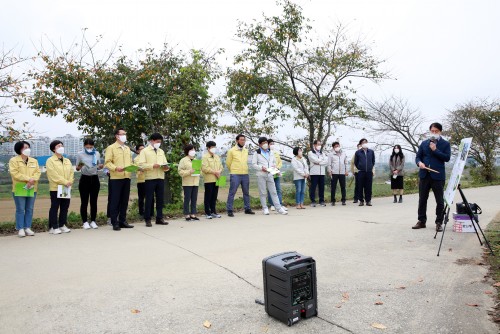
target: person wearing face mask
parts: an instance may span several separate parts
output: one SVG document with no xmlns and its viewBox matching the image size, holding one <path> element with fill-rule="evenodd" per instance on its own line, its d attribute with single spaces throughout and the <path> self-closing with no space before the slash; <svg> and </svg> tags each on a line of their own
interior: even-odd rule
<svg viewBox="0 0 500 334">
<path fill-rule="evenodd" d="M 250 203 L 249 186 L 248 163 L 248 150 L 244 147 L 246 140 L 245 136 L 242 134 L 236 135 L 236 145 L 227 152 L 226 164 L 230 174 L 230 184 L 227 202 L 226 205 L 227 213 L 229 217 L 234 217 L 233 206 L 234 198 L 239 186 L 241 185 L 243 195 L 245 214 L 255 214 L 251 209 Z"/>
<path fill-rule="evenodd" d="M 272 168 L 276 168 L 276 162 L 274 153 L 270 151 L 266 137 L 259 137 L 258 142 L 260 148 L 256 150 L 252 157 L 252 165 L 256 170 L 260 199 L 264 215 L 269 215 L 269 210 L 267 204 L 267 192 L 269 191 L 272 199 L 272 203 L 274 203 L 278 213 L 286 215 L 287 211 L 281 207 L 276 190 L 273 176 L 268 170 Z"/>
<path fill-rule="evenodd" d="M 451 156 L 451 148 L 449 142 L 441 137 L 442 127 L 441 123 L 432 123 L 429 128 L 429 137 L 420 144 L 416 157 L 416 163 L 419 168 L 419 192 L 418 221 L 411 229 L 420 229 L 426 227 L 427 215 L 426 216 L 427 206 L 427 202 L 431 188 L 436 201 L 436 231 L 441 233 L 444 216 L 444 187 L 446 178 L 445 169 L 445 163 L 449 161 Z M 427 168 L 435 170 L 436 172 L 429 171 Z"/>
<path fill-rule="evenodd" d="M 138 196 L 138 208 L 139 214 L 143 219 L 145 211 L 144 209 L 145 199 L 145 180 L 144 171 L 141 167 L 136 173 L 137 178 L 136 181 Z M 134 159 L 134 164 L 138 166 L 139 164 L 140 152 L 146 147 L 142 144 L 138 144 L 135 148 L 136 156 Z M 151 206 L 151 216 L 154 211 L 154 201 L 152 201 Z"/>
<path fill-rule="evenodd" d="M 200 175 L 192 175 L 196 172 L 192 167 L 192 160 L 196 157 L 196 152 L 193 145 L 189 144 L 184 147 L 185 157 L 180 160 L 178 168 L 178 172 L 182 179 L 182 183 L 184 195 L 183 212 L 185 216 L 186 221 L 199 220 L 196 216 L 197 212 L 197 200 Z"/>
<path fill-rule="evenodd" d="M 215 141 L 209 141 L 206 143 L 207 153 L 204 154 L 202 158 L 202 166 L 201 170 L 203 174 L 204 184 L 204 201 L 205 217 L 208 219 L 217 218 L 221 218 L 221 215 L 217 214 L 216 209 L 216 204 L 219 188 L 216 184 L 217 179 L 221 176 L 223 169 L 222 163 L 220 157 L 216 154 L 217 150 Z"/>
<path fill-rule="evenodd" d="M 394 199 L 393 203 L 398 203 L 397 196 L 399 193 L 399 203 L 402 203 L 403 199 L 402 197 L 403 193 L 404 185 L 404 171 L 405 157 L 403 153 L 400 145 L 395 145 L 393 148 L 392 154 L 389 161 L 389 165 L 391 173 L 391 188 L 393 193 Z"/>
<path fill-rule="evenodd" d="M 355 165 L 354 163 L 355 161 L 355 154 L 354 154 L 351 159 L 350 165 L 352 176 L 353 174 L 354 182 L 354 189 L 353 202 L 354 204 L 358 203 L 359 197 L 358 199 L 359 189 L 358 174 L 358 170 Z M 358 144 L 357 146 L 357 150 L 359 150 L 361 149 L 361 145 Z"/>
<path fill-rule="evenodd" d="M 81 201 L 80 212 L 83 224 L 83 229 L 97 229 L 98 227 L 96 223 L 98 194 L 100 190 L 100 183 L 97 171 L 103 168 L 103 164 L 100 163 L 100 154 L 95 149 L 93 139 L 87 137 L 84 141 L 84 149 L 76 155 L 76 170 L 81 171 L 81 175 L 78 187 Z M 90 224 L 88 219 L 87 210 L 90 198 Z"/>
<path fill-rule="evenodd" d="M 311 164 L 310 169 L 310 177 L 311 181 L 310 192 L 311 207 L 316 207 L 316 202 L 315 198 L 316 188 L 318 187 L 319 200 L 319 204 L 324 207 L 325 205 L 324 197 L 325 177 L 327 169 L 328 163 L 328 159 L 327 155 L 322 152 L 321 140 L 314 140 L 312 148 L 308 153 L 308 158 Z"/>
<path fill-rule="evenodd" d="M 125 171 L 125 167 L 132 165 L 132 154 L 130 148 L 124 143 L 127 141 L 126 132 L 123 128 L 117 128 L 114 133 L 116 141 L 105 149 L 105 166 L 109 171 L 110 175 L 109 182 L 110 214 L 111 222 L 114 231 L 119 231 L 123 228 L 133 228 L 134 226 L 128 224 L 126 220 L 130 191 L 131 176 L 130 172 Z"/>
<path fill-rule="evenodd" d="M 306 180 L 309 176 L 309 167 L 307 161 L 303 155 L 303 150 L 296 146 L 293 150 L 294 157 L 291 162 L 294 173 L 293 177 L 293 181 L 295 185 L 296 191 L 296 209 L 306 209 L 304 206 L 304 200 L 305 192 Z"/>
<path fill-rule="evenodd" d="M 167 160 L 164 151 L 160 148 L 163 138 L 161 134 L 157 133 L 153 133 L 149 138 L 150 144 L 139 154 L 138 165 L 144 171 L 145 185 L 145 201 L 144 216 L 146 227 L 152 227 L 151 220 L 153 203 L 153 199 L 156 198 L 156 218 L 155 223 L 158 225 L 168 225 L 169 223 L 163 219 L 164 191 L 164 184 L 165 174 L 169 169 Z"/>
<path fill-rule="evenodd" d="M 38 182 L 41 174 L 37 159 L 30 157 L 31 153 L 30 144 L 25 141 L 19 141 L 14 146 L 14 150 L 17 155 L 9 160 L 9 170 L 12 180 L 12 193 L 16 208 L 15 218 L 16 222 L 16 228 L 19 237 L 34 236 L 35 233 L 31 230 L 34 204 L 36 198 Z M 34 197 L 22 196 L 16 196 L 15 193 L 16 184 L 20 183 L 22 184 L 28 189 L 33 189 L 34 193 Z"/>
<path fill-rule="evenodd" d="M 355 153 L 355 165 L 358 170 L 359 193 L 358 191 L 359 206 L 364 206 L 364 201 L 366 200 L 366 206 L 372 206 L 371 202 L 372 192 L 372 185 L 374 173 L 375 159 L 375 155 L 374 151 L 368 148 L 368 141 L 364 138 L 359 141 L 359 145 L 361 145 L 361 149 Z"/>
<path fill-rule="evenodd" d="M 336 193 L 337 181 L 340 185 L 341 191 L 341 201 L 342 205 L 346 205 L 346 177 L 348 174 L 347 164 L 348 166 L 347 158 L 346 154 L 341 150 L 339 141 L 332 144 L 333 150 L 328 156 L 328 171 L 331 178 L 331 197 L 332 201 L 331 205 L 335 206 L 336 199 L 335 198 Z"/>
<path fill-rule="evenodd" d="M 280 170 L 281 170 L 282 166 L 282 162 L 279 151 L 275 150 L 275 144 L 273 139 L 268 139 L 268 143 L 270 151 L 273 153 L 276 161 L 276 168 Z M 283 204 L 282 198 L 281 181 L 281 171 L 280 173 L 274 176 L 274 179 L 276 190 L 280 204 L 280 205 L 283 209 L 287 210 L 287 209 Z M 268 191 L 267 195 L 268 201 L 268 205 L 270 206 L 271 210 L 271 211 L 275 211 L 275 207 L 273 204 L 270 192 Z"/>
<path fill-rule="evenodd" d="M 58 140 L 55 140 L 50 143 L 50 150 L 55 154 L 46 161 L 46 171 L 49 182 L 51 205 L 49 212 L 49 222 L 50 228 L 49 233 L 54 234 L 68 233 L 70 230 L 66 225 L 69 206 L 70 202 L 70 198 L 58 198 L 57 195 L 59 185 L 71 187 L 74 181 L 74 170 L 70 160 L 63 157 L 64 151 L 64 147 L 62 142 Z"/>
</svg>

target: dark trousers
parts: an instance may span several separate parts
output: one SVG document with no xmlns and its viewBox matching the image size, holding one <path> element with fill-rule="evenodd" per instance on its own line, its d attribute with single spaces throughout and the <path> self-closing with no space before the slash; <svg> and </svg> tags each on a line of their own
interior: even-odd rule
<svg viewBox="0 0 500 334">
<path fill-rule="evenodd" d="M 88 222 L 87 209 L 90 200 L 90 215 L 91 221 L 95 222 L 97 214 L 97 204 L 98 196 L 100 189 L 100 183 L 99 179 L 97 175 L 81 175 L 79 183 L 79 191 L 81 200 L 80 213 L 83 222 Z"/>
<path fill-rule="evenodd" d="M 419 197 L 418 216 L 418 220 L 426 224 L 427 218 L 426 212 L 427 210 L 427 203 L 429 195 L 430 190 L 432 189 L 437 204 L 436 209 L 436 224 L 442 224 L 444 217 L 444 188 L 445 180 L 435 180 L 431 178 L 430 174 L 427 174 L 425 178 L 420 178 L 419 183 Z"/>
<path fill-rule="evenodd" d="M 152 209 L 154 206 L 154 198 L 156 198 L 156 219 L 163 219 L 163 207 L 164 199 L 163 201 L 164 187 L 164 179 L 154 179 L 152 180 L 145 180 L 145 207 L 144 216 L 145 220 L 150 220 L 152 215 Z"/>
<path fill-rule="evenodd" d="M 204 187 L 205 191 L 204 196 L 204 204 L 205 214 L 207 215 L 216 214 L 216 205 L 219 187 L 218 186 L 217 187 L 215 182 L 212 182 L 208 183 L 204 183 Z"/>
<path fill-rule="evenodd" d="M 138 195 L 138 205 L 139 215 L 144 216 L 145 214 L 144 206 L 145 204 L 145 192 L 146 194 L 145 186 L 145 182 L 139 182 L 141 183 L 137 183 Z M 151 204 L 151 215 L 155 214 L 154 213 L 154 198 Z"/>
<path fill-rule="evenodd" d="M 67 223 L 67 219 L 68 211 L 70 203 L 70 199 L 57 198 L 57 191 L 50 191 L 51 206 L 49 210 L 49 227 L 55 229 L 61 227 Z M 59 212 L 59 218 L 58 215 L 58 210 Z"/>
<path fill-rule="evenodd" d="M 362 202 L 366 199 L 366 202 L 371 202 L 372 192 L 372 188 L 373 176 L 372 171 L 367 172 L 363 171 L 358 171 L 358 179 L 359 187 L 358 196 L 358 200 Z"/>
<path fill-rule="evenodd" d="M 319 203 L 324 203 L 324 194 L 325 180 L 325 176 L 323 175 L 310 175 L 311 182 L 310 191 L 310 199 L 312 203 L 316 203 L 315 199 L 316 187 L 318 187 L 319 199 Z"/>
<path fill-rule="evenodd" d="M 191 214 L 193 215 L 197 213 L 196 204 L 197 204 L 198 186 L 183 186 L 184 194 L 184 200 L 183 211 L 184 215 L 188 215 Z"/>
<path fill-rule="evenodd" d="M 111 200 L 111 186 L 110 177 L 108 174 L 108 195 L 107 208 L 106 215 L 107 213 L 107 218 L 111 218 L 110 206 Z"/>
<path fill-rule="evenodd" d="M 359 199 L 358 194 L 359 196 L 359 185 L 358 176 L 358 172 L 355 172 L 354 175 L 354 198 L 353 196 L 354 201 L 358 201 Z"/>
<path fill-rule="evenodd" d="M 110 191 L 110 214 L 111 222 L 113 226 L 118 226 L 126 222 L 126 215 L 128 207 L 129 196 L 130 192 L 130 179 L 126 178 L 127 179 L 111 179 L 110 182 L 109 193 Z"/>
<path fill-rule="evenodd" d="M 343 174 L 332 174 L 331 185 L 331 199 L 333 203 L 336 202 L 335 196 L 337 187 L 337 181 L 340 185 L 341 191 L 341 202 L 345 202 L 346 200 L 346 176 Z"/>
</svg>

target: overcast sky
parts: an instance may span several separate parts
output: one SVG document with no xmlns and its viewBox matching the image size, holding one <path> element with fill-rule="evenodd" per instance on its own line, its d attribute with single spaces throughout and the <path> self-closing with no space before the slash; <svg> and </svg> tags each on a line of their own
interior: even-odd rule
<svg viewBox="0 0 500 334">
<path fill-rule="evenodd" d="M 500 1 L 496 0 L 439 0 L 393 0 L 389 1 L 359 0 L 302 0 L 297 2 L 303 7 L 305 16 L 313 20 L 312 25 L 323 36 L 340 22 L 348 25 L 352 36 L 360 36 L 370 45 L 377 56 L 386 60 L 384 67 L 396 80 L 388 80 L 378 85 L 367 84 L 359 88 L 359 94 L 380 99 L 392 95 L 407 98 L 412 106 L 419 108 L 430 120 L 442 121 L 448 109 L 477 97 L 499 97 L 500 59 Z M 231 64 L 232 57 L 243 46 L 234 39 L 238 19 L 247 22 L 255 18 L 260 20 L 262 12 L 271 15 L 279 12 L 273 0 L 210 0 L 189 0 L 177 1 L 155 0 L 99 0 L 71 1 L 17 0 L 5 1 L 0 12 L 0 37 L 4 48 L 16 48 L 26 55 L 33 55 L 42 37 L 67 45 L 80 37 L 82 28 L 88 28 L 88 36 L 104 35 L 104 44 L 111 46 L 118 39 L 126 54 L 132 55 L 135 50 L 149 45 L 159 49 L 165 41 L 182 49 L 201 48 L 207 50 L 226 48 L 226 55 L 220 59 L 223 66 Z M 69 133 L 79 134 L 75 125 L 65 124 L 62 119 L 36 118 L 27 112 L 18 115 L 20 120 L 29 120 L 35 129 L 52 137 Z M 340 134 L 346 140 L 355 140 L 343 129 Z"/>
</svg>

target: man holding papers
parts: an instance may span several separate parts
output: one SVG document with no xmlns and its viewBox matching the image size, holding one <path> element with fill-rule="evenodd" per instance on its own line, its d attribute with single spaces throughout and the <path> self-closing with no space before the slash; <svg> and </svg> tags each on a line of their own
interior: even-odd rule
<svg viewBox="0 0 500 334">
<path fill-rule="evenodd" d="M 280 172 L 276 167 L 276 160 L 273 152 L 270 151 L 266 137 L 259 137 L 258 142 L 260 147 L 254 154 L 252 160 L 252 165 L 257 171 L 257 176 L 259 192 L 264 215 L 269 215 L 269 210 L 267 204 L 267 191 L 269 191 L 272 200 L 278 213 L 286 215 L 287 211 L 281 206 L 277 193 L 274 180 L 274 176 Z"/>
<path fill-rule="evenodd" d="M 205 187 L 204 202 L 205 213 L 207 219 L 218 218 L 222 216 L 216 213 L 216 204 L 219 186 L 221 181 L 221 177 L 225 180 L 225 176 L 221 176 L 221 175 L 223 168 L 220 157 L 216 153 L 216 144 L 213 140 L 206 143 L 207 153 L 202 158 L 202 169 L 204 180 L 204 189 Z"/>
<path fill-rule="evenodd" d="M 105 155 L 105 167 L 109 169 L 110 175 L 109 185 L 110 199 L 110 216 L 113 230 L 119 231 L 123 228 L 134 228 L 126 222 L 126 216 L 130 192 L 131 173 L 125 170 L 125 168 L 132 165 L 132 156 L 130 148 L 124 144 L 127 140 L 125 129 L 120 128 L 115 131 L 116 142 L 106 148 Z"/>
<path fill-rule="evenodd" d="M 163 220 L 164 186 L 165 172 L 169 170 L 168 163 L 164 151 L 160 148 L 163 138 L 159 133 L 154 133 L 149 137 L 150 144 L 142 150 L 139 156 L 138 163 L 139 167 L 143 170 L 145 181 L 145 199 L 144 216 L 147 227 L 152 227 L 151 220 L 151 209 L 153 205 L 153 198 L 156 197 L 156 224 L 161 225 L 168 225 L 169 223 Z"/>
</svg>

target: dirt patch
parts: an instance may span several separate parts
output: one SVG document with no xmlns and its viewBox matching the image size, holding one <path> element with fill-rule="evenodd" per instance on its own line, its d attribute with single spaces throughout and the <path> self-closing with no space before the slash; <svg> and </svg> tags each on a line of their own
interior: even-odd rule
<svg viewBox="0 0 500 334">
<path fill-rule="evenodd" d="M 455 263 L 459 265 L 484 265 L 485 263 L 482 259 L 474 258 L 462 258 L 456 260 Z"/>
</svg>

